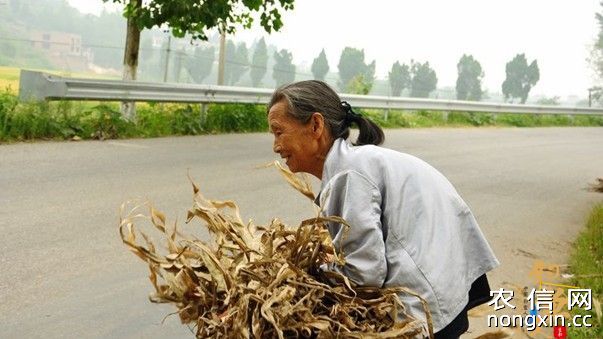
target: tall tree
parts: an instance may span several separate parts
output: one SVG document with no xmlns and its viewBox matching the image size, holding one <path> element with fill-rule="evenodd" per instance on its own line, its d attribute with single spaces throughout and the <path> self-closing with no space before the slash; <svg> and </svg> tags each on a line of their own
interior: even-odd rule
<svg viewBox="0 0 603 339">
<path fill-rule="evenodd" d="M 511 61 L 506 64 L 506 78 L 502 85 L 502 91 L 506 101 L 513 101 L 514 98 L 519 98 L 521 104 L 525 103 L 531 89 L 539 80 L 540 74 L 538 65 L 536 60 L 533 60 L 529 65 L 524 53 L 520 54 L 517 54 Z"/>
<path fill-rule="evenodd" d="M 248 50 L 246 45 L 243 41 L 237 45 L 230 67 L 231 69 L 230 80 L 230 84 L 235 85 L 248 70 L 249 68 Z"/>
<path fill-rule="evenodd" d="M 286 50 L 287 49 L 283 49 L 279 52 L 275 52 L 273 56 L 275 63 L 273 67 L 273 73 L 272 75 L 277 87 L 289 83 L 294 82 L 295 78 L 295 66 L 292 62 L 292 53 Z"/>
<path fill-rule="evenodd" d="M 402 91 L 406 88 L 410 87 L 411 80 L 409 66 L 405 64 L 400 64 L 397 60 L 393 65 L 388 75 L 388 79 L 390 84 L 391 92 L 391 96 L 400 96 Z"/>
<path fill-rule="evenodd" d="M 363 76 L 363 81 L 371 86 L 374 81 L 375 65 L 376 67 L 375 61 L 369 64 L 365 64 L 365 60 L 364 50 L 361 50 L 349 47 L 345 47 L 341 54 L 338 66 L 340 80 L 339 85 L 340 89 L 345 90 L 349 90 L 350 83 L 356 76 L 361 75 Z"/>
<path fill-rule="evenodd" d="M 267 71 L 268 53 L 267 48 L 264 37 L 256 44 L 252 58 L 252 63 L 250 71 L 250 75 L 251 81 L 253 87 L 261 87 L 261 82 L 265 75 Z"/>
<path fill-rule="evenodd" d="M 460 59 L 457 66 L 458 75 L 456 83 L 456 91 L 457 99 L 462 100 L 466 100 L 477 101 L 481 100 L 483 92 L 481 88 L 482 80 L 484 76 L 484 73 L 482 69 L 481 64 L 470 55 L 464 55 Z"/>
<path fill-rule="evenodd" d="M 128 19 L 124 58 L 124 80 L 136 80 L 141 29 L 154 27 L 169 26 L 174 37 L 183 37 L 187 34 L 191 34 L 194 39 L 207 40 L 207 31 L 215 27 L 230 33 L 234 33 L 238 24 L 247 29 L 252 26 L 254 12 L 260 13 L 260 25 L 269 33 L 273 30 L 277 31 L 282 27 L 281 12 L 292 9 L 294 0 L 215 0 L 211 1 L 185 0 L 174 1 L 170 0 L 138 0 L 103 0 L 125 5 L 124 16 Z M 133 104 L 124 106 L 122 113 L 129 119 L 133 119 L 135 113 Z"/>
<path fill-rule="evenodd" d="M 235 44 L 232 40 L 228 40 L 226 44 L 225 51 L 224 74 L 224 85 L 233 85 L 234 83 L 233 79 L 234 79 L 233 73 L 237 72 L 236 71 L 236 49 L 237 49 Z"/>
<path fill-rule="evenodd" d="M 595 14 L 595 17 L 599 27 L 599 31 L 595 43 L 592 48 L 591 53 L 590 61 L 597 74 L 599 79 L 603 79 L 603 12 L 599 12 Z M 603 8 L 603 2 L 600 2 L 600 4 Z"/>
<path fill-rule="evenodd" d="M 591 53 L 589 60 L 594 69 L 595 70 L 599 80 L 603 80 L 603 12 L 599 12 L 595 14 L 595 17 L 599 27 L 599 31 L 595 43 L 592 48 Z M 588 89 L 589 95 L 589 106 L 591 106 L 594 102 L 599 104 L 599 105 L 603 104 L 603 89 L 599 86 L 595 86 Z M 599 3 L 603 7 L 603 1 Z"/>
<path fill-rule="evenodd" d="M 430 66 L 428 62 L 422 63 L 411 60 L 410 72 L 411 76 L 410 91 L 410 96 L 412 97 L 427 98 L 432 91 L 436 89 L 437 83 L 437 77 L 435 72 Z"/>
<path fill-rule="evenodd" d="M 323 48 L 318 57 L 314 59 L 311 68 L 312 74 L 313 72 L 314 79 L 322 81 L 326 80 L 325 79 L 325 77 L 329 70 L 328 59 L 327 61 L 326 55 L 324 50 Z"/>
<path fill-rule="evenodd" d="M 215 49 L 213 46 L 203 47 L 199 46 L 195 48 L 194 54 L 192 58 L 187 58 L 184 66 L 186 70 L 195 83 L 202 83 L 205 78 L 210 74 L 212 69 L 215 57 Z"/>
</svg>

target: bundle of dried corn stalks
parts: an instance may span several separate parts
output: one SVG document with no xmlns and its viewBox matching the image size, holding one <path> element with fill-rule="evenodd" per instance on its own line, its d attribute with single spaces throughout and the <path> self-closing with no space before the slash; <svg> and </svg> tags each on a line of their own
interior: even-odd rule
<svg viewBox="0 0 603 339">
<path fill-rule="evenodd" d="M 334 258 L 338 263 L 343 264 L 342 254 L 336 252 L 325 225 L 328 220 L 345 224 L 344 220 L 334 217 L 325 218 L 319 217 L 303 221 L 297 229 L 289 229 L 275 218 L 270 225 L 263 227 L 243 223 L 237 206 L 231 201 L 213 201 L 205 199 L 193 182 L 194 206 L 188 213 L 187 223 L 196 218 L 204 220 L 215 242 L 211 245 L 195 238 L 182 235 L 175 227 L 170 231 L 166 226 L 165 215 L 150 206 L 150 218 L 136 212 L 142 205 L 135 206 L 121 219 L 120 232 L 123 242 L 139 257 L 149 264 L 151 281 L 156 291 L 150 298 L 152 302 L 167 302 L 176 304 L 181 321 L 195 331 L 197 337 L 261 338 L 306 337 L 330 338 L 335 337 L 362 338 L 411 338 L 424 336 L 422 323 L 405 314 L 396 293 L 413 293 L 402 288 L 390 289 L 376 289 L 356 287 L 344 277 L 332 272 L 324 272 L 318 267 Z M 142 218 L 149 219 L 167 240 L 167 251 L 159 251 L 145 233 L 135 230 L 135 223 Z M 309 198 L 313 197 L 310 186 L 292 174 L 284 172 L 289 182 Z M 144 237 L 144 244 L 138 243 L 137 233 Z M 122 217 L 127 209 L 132 204 L 123 204 Z M 424 303 L 429 322 L 430 316 Z M 432 337 L 431 323 L 428 330 Z"/>
</svg>

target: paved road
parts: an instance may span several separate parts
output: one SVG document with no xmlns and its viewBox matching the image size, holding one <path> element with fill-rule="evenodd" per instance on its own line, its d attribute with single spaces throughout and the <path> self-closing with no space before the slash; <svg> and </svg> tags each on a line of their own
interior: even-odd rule
<svg viewBox="0 0 603 339">
<path fill-rule="evenodd" d="M 186 174 L 188 169 L 208 197 L 237 200 L 245 218 L 253 217 L 257 223 L 266 223 L 271 217 L 280 216 L 290 225 L 312 214 L 312 210 L 306 199 L 293 192 L 273 170 L 256 170 L 255 166 L 273 160 L 270 135 L 250 134 L 96 142 L 48 142 L 0 145 L 0 337 L 162 338 L 191 337 L 190 332 L 172 315 L 161 324 L 163 317 L 173 310 L 171 306 L 150 304 L 146 297 L 151 290 L 146 267 L 122 245 L 117 231 L 118 207 L 124 200 L 135 197 L 148 198 L 169 216 L 183 220 L 192 196 Z M 534 258 L 556 263 L 565 262 L 572 239 L 577 235 L 591 206 L 603 197 L 582 189 L 603 173 L 603 128 L 552 128 L 516 129 L 482 128 L 476 129 L 438 129 L 388 130 L 386 146 L 419 156 L 441 170 L 454 184 L 471 207 L 503 265 L 490 276 L 493 289 L 508 283 L 524 284 L 528 282 L 527 274 Z"/>
</svg>

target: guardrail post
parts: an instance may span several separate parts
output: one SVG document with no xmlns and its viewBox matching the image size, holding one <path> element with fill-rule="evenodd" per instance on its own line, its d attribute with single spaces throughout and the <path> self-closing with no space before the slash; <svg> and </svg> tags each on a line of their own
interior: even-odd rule
<svg viewBox="0 0 603 339">
<path fill-rule="evenodd" d="M 201 126 L 204 126 L 206 121 L 207 107 L 207 103 L 202 103 L 200 106 L 200 120 Z"/>
</svg>

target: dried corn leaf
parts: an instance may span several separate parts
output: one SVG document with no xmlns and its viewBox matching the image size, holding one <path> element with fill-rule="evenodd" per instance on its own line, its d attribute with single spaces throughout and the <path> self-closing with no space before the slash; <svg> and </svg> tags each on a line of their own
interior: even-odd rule
<svg viewBox="0 0 603 339">
<path fill-rule="evenodd" d="M 354 286 L 346 277 L 334 272 L 324 272 L 319 268 L 334 257 L 343 265 L 343 253 L 334 247 L 326 227 L 327 222 L 346 224 L 343 219 L 336 217 L 317 217 L 303 221 L 297 229 L 290 229 L 276 218 L 266 227 L 243 222 L 236 204 L 231 201 L 214 201 L 205 199 L 192 181 L 194 200 L 192 209 L 188 212 L 187 223 L 198 220 L 205 224 L 213 238 L 209 243 L 176 232 L 176 226 L 171 232 L 166 228 L 166 215 L 149 206 L 149 217 L 144 218 L 137 212 L 140 205 L 128 210 L 129 204 L 122 205 L 122 218 L 120 222 L 120 235 L 125 245 L 149 265 L 150 279 L 155 291 L 149 299 L 153 302 L 171 302 L 178 308 L 178 314 L 182 322 L 192 327 L 197 337 L 260 338 L 309 337 L 324 338 L 414 338 L 418 336 L 433 336 L 430 317 L 425 301 L 420 298 L 425 308 L 429 324 L 429 333 L 425 333 L 423 324 L 407 315 L 398 297 L 399 293 L 415 294 L 403 288 L 379 289 Z M 160 251 L 146 234 L 136 229 L 135 222 L 148 219 L 166 242 L 165 249 Z M 289 183 L 309 198 L 314 199 L 310 184 L 275 163 Z M 144 243 L 140 244 L 136 233 L 143 235 Z"/>
<path fill-rule="evenodd" d="M 315 200 L 315 196 L 312 189 L 310 182 L 308 179 L 306 174 L 296 175 L 287 169 L 278 161 L 275 161 L 264 166 L 267 167 L 273 166 L 276 167 L 289 184 L 295 189 L 313 201 Z"/>
</svg>

